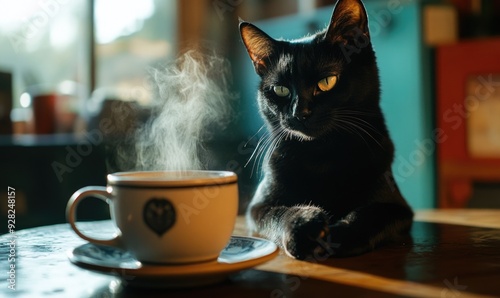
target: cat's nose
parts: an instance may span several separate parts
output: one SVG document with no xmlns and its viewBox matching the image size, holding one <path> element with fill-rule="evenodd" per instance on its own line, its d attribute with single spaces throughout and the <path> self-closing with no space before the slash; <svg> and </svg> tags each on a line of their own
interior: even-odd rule
<svg viewBox="0 0 500 298">
<path fill-rule="evenodd" d="M 295 109 L 293 112 L 293 117 L 299 120 L 300 121 L 304 121 L 308 119 L 311 116 L 312 112 L 309 108 L 302 108 L 300 109 Z"/>
</svg>

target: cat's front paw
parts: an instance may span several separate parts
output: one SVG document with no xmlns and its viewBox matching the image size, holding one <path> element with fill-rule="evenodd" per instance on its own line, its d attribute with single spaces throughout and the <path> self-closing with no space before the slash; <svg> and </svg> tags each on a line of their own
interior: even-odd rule
<svg viewBox="0 0 500 298">
<path fill-rule="evenodd" d="M 302 260 L 324 251 L 325 247 L 324 246 L 329 233 L 328 218 L 322 210 L 318 208 L 317 210 L 308 210 L 302 214 L 299 213 L 289 222 L 287 227 L 284 232 L 282 245 L 286 253 L 290 256 Z"/>
</svg>

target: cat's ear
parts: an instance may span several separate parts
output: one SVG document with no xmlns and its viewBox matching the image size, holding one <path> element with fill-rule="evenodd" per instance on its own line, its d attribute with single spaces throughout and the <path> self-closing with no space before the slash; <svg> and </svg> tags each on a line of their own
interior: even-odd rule
<svg viewBox="0 0 500 298">
<path fill-rule="evenodd" d="M 269 56 L 271 56 L 276 49 L 276 41 L 261 30 L 255 26 L 249 23 L 240 20 L 240 25 L 239 25 L 241 37 L 250 57 L 253 62 L 256 72 L 260 75 L 262 75 L 268 67 L 269 60 Z"/>
<path fill-rule="evenodd" d="M 340 41 L 345 43 L 354 40 L 364 39 L 369 40 L 368 17 L 364 6 L 361 0 L 338 0 L 335 6 L 330 23 L 324 39 L 334 42 Z"/>
</svg>

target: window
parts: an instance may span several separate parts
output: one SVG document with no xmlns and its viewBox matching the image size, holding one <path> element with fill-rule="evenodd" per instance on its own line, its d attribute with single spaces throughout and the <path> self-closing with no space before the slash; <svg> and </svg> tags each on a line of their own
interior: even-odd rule
<svg viewBox="0 0 500 298">
<path fill-rule="evenodd" d="M 16 108 L 29 106 L 29 101 L 21 101 L 21 95 L 29 87 L 35 85 L 43 85 L 47 88 L 54 88 L 61 83 L 67 81 L 72 81 L 83 86 L 88 86 L 89 71 L 88 38 L 89 34 L 88 27 L 88 2 L 83 0 L 44 0 L 40 1 L 24 0 L 0 0 L 0 45 L 0 70 L 13 73 L 13 106 Z"/>
<path fill-rule="evenodd" d="M 176 11 L 177 1 L 145 0 L 94 0 L 94 2 L 83 0 L 42 0 L 38 1 L 26 0 L 0 0 L 0 45 L 0 72 L 12 75 L 13 117 L 23 121 L 28 121 L 32 113 L 33 97 L 25 91 L 34 90 L 33 86 L 37 86 L 36 92 L 60 94 L 71 93 L 73 104 L 64 106 L 74 115 L 86 113 L 86 102 L 91 96 L 93 87 L 110 91 L 114 97 L 124 100 L 136 100 L 142 103 L 147 103 L 152 95 L 146 82 L 147 68 L 174 56 L 176 48 Z M 22 132 L 32 132 L 37 130 L 28 129 Z M 92 65 L 96 65 L 94 75 Z"/>
<path fill-rule="evenodd" d="M 115 96 L 123 100 L 135 100 L 145 105 L 150 101 L 151 95 L 150 88 L 146 80 L 148 67 L 155 66 L 167 59 L 174 57 L 176 48 L 176 1 L 152 0 L 130 0 L 126 1 L 114 0 L 95 0 L 95 31 L 96 53 L 96 88 L 109 90 Z"/>
</svg>

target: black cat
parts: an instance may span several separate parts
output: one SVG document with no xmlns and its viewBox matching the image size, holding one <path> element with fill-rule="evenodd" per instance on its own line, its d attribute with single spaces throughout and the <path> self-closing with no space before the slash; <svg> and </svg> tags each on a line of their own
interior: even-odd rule
<svg viewBox="0 0 500 298">
<path fill-rule="evenodd" d="M 264 166 L 264 176 L 248 209 L 249 224 L 258 234 L 273 240 L 284 248 L 288 255 L 300 259 L 319 253 L 335 256 L 350 256 L 365 253 L 385 242 L 393 240 L 407 232 L 411 226 L 413 214 L 394 181 L 391 169 L 394 150 L 379 104 L 380 94 L 380 85 L 376 60 L 369 36 L 367 15 L 363 4 L 358 0 L 341 0 L 336 4 L 329 26 L 323 31 L 301 39 L 292 41 L 275 40 L 250 23 L 240 22 L 241 36 L 256 70 L 261 79 L 258 94 L 259 109 L 267 124 L 271 135 L 267 161 Z"/>
</svg>

